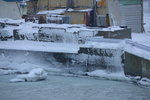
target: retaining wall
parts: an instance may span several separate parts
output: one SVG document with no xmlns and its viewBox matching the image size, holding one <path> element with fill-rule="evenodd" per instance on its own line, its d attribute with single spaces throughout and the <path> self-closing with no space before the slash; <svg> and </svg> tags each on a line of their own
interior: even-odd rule
<svg viewBox="0 0 150 100">
<path fill-rule="evenodd" d="M 133 76 L 139 76 L 146 77 L 150 78 L 150 60 L 145 59 L 141 57 L 137 56 L 127 52 L 125 52 L 125 64 L 124 68 L 125 74 Z"/>
</svg>

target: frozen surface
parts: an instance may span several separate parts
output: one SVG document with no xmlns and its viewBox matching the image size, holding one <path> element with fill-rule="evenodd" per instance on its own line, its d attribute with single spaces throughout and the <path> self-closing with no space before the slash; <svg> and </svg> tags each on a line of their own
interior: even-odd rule
<svg viewBox="0 0 150 100">
<path fill-rule="evenodd" d="M 33 69 L 27 74 L 19 75 L 15 78 L 10 80 L 12 82 L 27 82 L 25 81 L 32 82 L 44 80 L 47 78 L 47 73 L 41 68 L 35 68 L 37 69 Z"/>
<path fill-rule="evenodd" d="M 135 34 L 137 33 L 132 33 L 132 41 L 142 44 L 146 46 L 150 47 L 150 34 L 142 33 L 144 34 L 137 34 L 139 33 Z"/>
<path fill-rule="evenodd" d="M 1 100 L 150 100 L 150 89 L 146 88 L 142 88 L 138 86 L 131 83 L 121 82 L 117 81 L 99 80 L 87 78 L 68 77 L 60 76 L 48 76 L 47 80 L 45 81 L 33 82 L 13 83 L 9 83 L 8 80 L 15 76 L 9 75 L 3 75 L 5 76 L 0 76 L 0 94 Z"/>
</svg>

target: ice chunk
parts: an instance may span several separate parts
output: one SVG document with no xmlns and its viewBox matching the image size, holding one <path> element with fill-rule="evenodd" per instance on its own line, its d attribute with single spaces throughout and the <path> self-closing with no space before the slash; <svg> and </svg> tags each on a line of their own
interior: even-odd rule
<svg viewBox="0 0 150 100">
<path fill-rule="evenodd" d="M 41 68 L 35 68 L 37 69 L 32 69 L 29 73 L 29 74 L 18 75 L 16 78 L 10 80 L 10 82 L 28 82 L 26 81 L 32 82 L 44 80 L 47 78 L 47 73 Z"/>
<path fill-rule="evenodd" d="M 150 86 L 150 79 L 146 78 L 142 78 L 138 83 L 145 86 Z"/>
</svg>

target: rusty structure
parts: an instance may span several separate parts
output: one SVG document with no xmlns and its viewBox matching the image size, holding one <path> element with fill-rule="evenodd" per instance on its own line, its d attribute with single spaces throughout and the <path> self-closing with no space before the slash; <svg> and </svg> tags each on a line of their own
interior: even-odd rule
<svg viewBox="0 0 150 100">
<path fill-rule="evenodd" d="M 85 24 L 88 26 L 98 26 L 102 27 L 117 26 L 124 25 L 122 26 L 127 26 L 132 29 L 133 32 L 139 33 L 143 31 L 144 30 L 143 25 L 143 15 L 142 0 L 99 0 L 29 0 L 31 1 L 27 2 L 27 14 L 36 14 L 39 12 L 46 11 L 50 11 L 58 9 L 65 9 L 65 12 L 58 15 L 68 16 L 69 18 L 68 20 L 69 24 Z M 71 12 L 70 10 L 71 8 Z"/>
<path fill-rule="evenodd" d="M 27 14 L 36 14 L 38 12 L 50 10 L 61 9 L 66 9 L 66 11 L 62 14 L 60 15 L 70 16 L 70 24 L 85 24 L 89 26 L 109 26 L 108 19 L 107 0 L 98 0 L 100 1 L 92 0 L 29 0 L 31 1 L 27 2 Z M 73 9 L 73 11 L 68 11 L 68 9 Z M 99 22 L 103 20 L 106 20 L 102 22 Z"/>
</svg>

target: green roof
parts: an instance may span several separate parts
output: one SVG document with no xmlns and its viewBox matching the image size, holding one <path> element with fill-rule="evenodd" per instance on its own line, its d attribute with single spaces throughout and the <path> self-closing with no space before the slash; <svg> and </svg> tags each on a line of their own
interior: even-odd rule
<svg viewBox="0 0 150 100">
<path fill-rule="evenodd" d="M 142 4 L 142 0 L 119 0 L 120 4 L 123 5 L 131 5 Z"/>
</svg>

